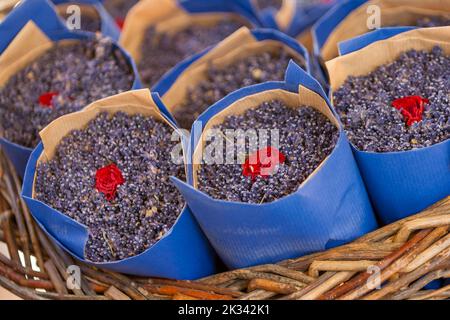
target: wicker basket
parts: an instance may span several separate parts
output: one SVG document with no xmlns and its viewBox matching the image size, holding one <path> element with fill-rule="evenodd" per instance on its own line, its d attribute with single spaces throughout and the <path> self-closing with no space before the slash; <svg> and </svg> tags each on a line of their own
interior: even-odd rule
<svg viewBox="0 0 450 320">
<path fill-rule="evenodd" d="M 228 299 L 251 300 L 276 299 L 288 300 L 335 299 L 383 299 L 402 300 L 406 299 L 439 300 L 450 298 L 450 285 L 434 290 L 424 290 L 425 286 L 434 280 L 450 278 L 450 196 L 422 213 L 378 230 L 350 244 L 327 251 L 270 265 L 265 265 L 227 272 L 196 281 L 181 281 L 137 278 L 95 269 L 77 262 L 50 241 L 34 222 L 24 203 L 19 197 L 20 183 L 10 163 L 0 153 L 0 242 L 6 243 L 10 257 L 0 254 L 0 286 L 25 299 L 60 299 L 81 300 L 132 299 L 140 300 L 169 299 L 187 300 L 196 299 Z M 70 291 L 66 283 L 70 276 L 66 267 L 77 264 L 81 271 L 81 286 Z"/>
</svg>

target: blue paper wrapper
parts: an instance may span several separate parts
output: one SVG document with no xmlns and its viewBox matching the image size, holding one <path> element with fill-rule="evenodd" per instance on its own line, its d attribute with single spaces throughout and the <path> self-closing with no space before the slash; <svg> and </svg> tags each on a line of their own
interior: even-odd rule
<svg viewBox="0 0 450 320">
<path fill-rule="evenodd" d="M 101 32 L 102 34 L 111 38 L 116 41 L 118 41 L 120 36 L 120 30 L 117 24 L 111 15 L 107 12 L 102 3 L 102 1 L 96 0 L 51 0 L 55 5 L 66 4 L 73 4 L 88 5 L 94 8 L 97 12 L 100 18 L 101 22 Z M 34 1 L 32 0 L 25 0 L 28 1 Z"/>
<path fill-rule="evenodd" d="M 410 0 L 406 1 L 384 0 L 379 1 L 371 0 L 343 0 L 337 2 L 335 6 L 331 9 L 321 18 L 317 22 L 313 28 L 314 54 L 325 62 L 337 57 L 338 43 L 375 30 L 382 27 L 411 26 L 416 26 L 417 21 L 421 18 L 436 16 L 445 16 L 450 14 L 450 4 L 448 1 L 434 0 Z M 380 23 L 377 27 L 376 22 Z"/>
<path fill-rule="evenodd" d="M 141 58 L 144 54 L 151 55 L 151 52 L 142 52 L 142 46 L 146 33 L 149 28 L 155 28 L 156 33 L 175 33 L 188 28 L 193 25 L 213 25 L 222 21 L 233 21 L 251 28 L 255 28 L 262 25 L 248 0 L 214 0 L 210 1 L 198 0 L 162 0 L 158 1 L 148 0 L 142 0 L 137 3 L 127 16 L 120 40 L 121 45 L 130 53 L 137 63 L 141 62 Z M 200 53 L 194 51 L 193 55 Z M 205 49 L 203 46 L 200 51 Z M 155 91 L 154 86 L 151 90 Z"/>
<path fill-rule="evenodd" d="M 330 116 L 334 117 L 329 108 L 327 97 L 318 83 L 292 61 L 288 67 L 285 82 L 270 82 L 245 88 L 231 94 L 218 102 L 205 112 L 193 126 L 202 130 L 192 130 L 189 171 L 189 184 L 174 179 L 201 227 L 223 261 L 229 268 L 238 268 L 267 263 L 272 263 L 341 245 L 375 229 L 377 225 L 368 196 L 345 134 L 342 129 L 335 149 L 325 161 L 295 193 L 271 203 L 259 205 L 216 200 L 194 188 L 194 151 L 200 140 L 202 132 L 209 121 L 219 113 L 238 101 L 241 103 L 255 95 L 268 94 L 272 90 L 282 90 L 282 92 L 299 94 L 300 104 L 303 96 L 314 96 L 326 109 Z"/>
<path fill-rule="evenodd" d="M 257 0 L 241 0 L 241 2 L 245 3 L 252 7 L 252 10 L 264 28 L 277 29 L 293 37 L 297 37 L 302 33 L 306 31 L 322 16 L 334 5 L 335 1 L 319 1 L 308 3 L 306 0 L 304 3 L 294 0 L 285 0 L 279 10 L 272 7 L 265 8 L 260 10 L 257 5 Z"/>
<path fill-rule="evenodd" d="M 416 29 L 416 27 L 389 27 L 385 28 L 382 28 L 360 36 L 339 43 L 339 55 L 345 55 L 361 49 L 369 45 L 374 42 L 391 38 L 392 37 L 405 32 Z"/>
<path fill-rule="evenodd" d="M 25 26 L 29 21 L 33 21 L 38 28 L 52 41 L 58 41 L 68 39 L 82 40 L 92 38 L 94 34 L 87 32 L 73 32 L 68 30 L 54 10 L 53 4 L 46 0 L 28 0 L 20 3 L 6 18 L 0 25 L 0 56 L 4 52 L 17 35 Z M 23 177 L 26 164 L 31 153 L 32 149 L 18 145 L 0 137 L 0 144 L 8 157 L 14 165 L 19 175 Z M 135 79 L 131 89 L 138 89 L 142 87 L 136 66 L 130 55 L 117 44 L 116 45 L 128 61 L 135 75 Z"/>
<path fill-rule="evenodd" d="M 377 214 L 384 223 L 388 224 L 420 212 L 435 203 L 450 195 L 450 139 L 442 143 L 429 147 L 412 151 L 382 154 L 364 152 L 354 149 L 356 159 L 365 182 Z"/>
<path fill-rule="evenodd" d="M 178 0 L 178 3 L 181 8 L 187 12 L 194 14 L 215 13 L 235 13 L 240 15 L 245 18 L 252 23 L 255 27 L 262 26 L 262 23 L 259 18 L 254 8 L 249 0 L 207 0 L 209 1 L 201 0 Z"/>
<path fill-rule="evenodd" d="M 256 42 L 267 41 L 273 41 L 282 44 L 284 47 L 289 48 L 299 55 L 298 56 L 304 60 L 306 70 L 309 74 L 311 70 L 309 54 L 307 50 L 294 39 L 276 30 L 268 29 L 254 29 L 249 31 L 241 29 L 229 37 L 237 36 L 248 32 Z M 181 62 L 163 76 L 159 82 L 153 87 L 153 91 L 159 93 L 164 101 L 164 95 L 171 89 L 174 84 L 183 74 L 189 67 L 198 62 L 207 55 L 210 51 L 215 49 L 220 44 L 206 49 L 202 52 L 191 57 Z M 249 44 L 248 40 L 243 38 L 246 44 Z M 236 51 L 240 48 L 229 48 Z"/>
<path fill-rule="evenodd" d="M 340 22 L 346 18 L 348 14 L 368 1 L 366 0 L 343 0 L 330 9 L 327 13 L 320 18 L 313 27 L 312 31 L 313 33 L 314 49 L 314 53 L 316 57 L 321 57 L 321 50 L 326 41 L 335 28 L 339 25 Z"/>
<path fill-rule="evenodd" d="M 420 212 L 450 194 L 450 139 L 441 143 L 429 147 L 402 152 L 378 153 L 361 151 L 352 146 L 357 161 L 375 210 L 380 219 L 383 223 L 388 224 Z M 448 28 L 418 29 L 411 27 L 399 27 L 395 28 L 383 28 L 347 41 L 340 44 L 340 50 L 343 56 L 357 52 L 376 42 L 401 36 L 406 38 L 410 37 L 418 41 L 431 42 L 436 33 L 436 40 L 443 38 L 448 34 Z M 390 46 L 398 46 L 402 52 L 410 49 L 401 43 L 394 43 Z M 386 52 L 386 47 L 380 48 L 370 48 L 370 51 L 379 50 Z M 354 59 L 365 59 L 360 56 Z M 436 41 L 436 45 L 440 42 Z"/>
<path fill-rule="evenodd" d="M 216 255 L 187 207 L 183 210 L 174 226 L 155 244 L 141 254 L 124 260 L 107 263 L 92 263 L 85 259 L 84 251 L 86 242 L 88 238 L 88 228 L 45 204 L 33 198 L 34 182 L 38 160 L 43 154 L 44 149 L 42 141 L 31 155 L 24 178 L 22 196 L 26 202 L 33 216 L 39 225 L 54 241 L 77 259 L 95 266 L 122 273 L 145 276 L 179 279 L 195 279 L 213 274 L 216 270 Z M 114 107 L 114 112 L 123 110 L 123 101 L 129 101 L 131 106 L 143 108 L 153 108 L 158 110 L 165 121 L 175 127 L 169 113 L 163 106 L 158 95 L 154 93 L 150 95 L 149 91 L 144 89 L 139 91 L 132 91 L 98 101 L 90 106 L 84 111 L 60 118 L 59 122 L 68 121 L 82 113 L 97 108 L 96 112 L 105 111 Z M 184 141 L 184 148 L 189 141 Z M 95 117 L 90 113 L 88 117 Z"/>
<path fill-rule="evenodd" d="M 331 2 L 314 4 L 302 6 L 297 6 L 296 11 L 285 32 L 291 36 L 296 37 L 308 30 L 312 27 L 314 23 L 330 10 L 337 1 L 329 1 Z"/>
</svg>

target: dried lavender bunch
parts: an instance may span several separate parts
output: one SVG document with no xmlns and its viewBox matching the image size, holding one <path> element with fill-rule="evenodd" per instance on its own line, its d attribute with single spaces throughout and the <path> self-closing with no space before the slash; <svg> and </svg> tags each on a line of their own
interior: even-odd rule
<svg viewBox="0 0 450 320">
<path fill-rule="evenodd" d="M 80 21 L 81 23 L 81 30 L 85 31 L 96 32 L 101 31 L 101 20 L 99 15 L 98 14 L 94 16 L 90 14 L 84 13 L 82 8 L 82 13 Z M 70 14 L 69 13 L 68 15 L 66 11 L 61 11 L 59 14 L 63 20 L 65 20 L 69 18 Z M 78 4 L 75 2 L 71 4 Z"/>
<path fill-rule="evenodd" d="M 138 66 L 144 85 L 151 87 L 169 70 L 184 59 L 207 48 L 208 47 L 219 42 L 224 39 L 243 25 L 234 21 L 223 21 L 214 26 L 206 26 L 194 25 L 173 35 L 165 33 L 157 33 L 153 26 L 146 31 L 142 46 L 142 57 Z"/>
<path fill-rule="evenodd" d="M 39 141 L 38 132 L 53 120 L 65 114 L 77 111 L 94 101 L 131 89 L 135 77 L 130 66 L 123 55 L 108 38 L 97 37 L 95 39 L 77 42 L 76 44 L 66 44 L 58 43 L 38 59 L 27 66 L 9 79 L 5 86 L 0 89 L 0 135 L 13 142 L 28 147 L 34 147 Z M 50 105 L 43 105 L 40 101 L 42 94 L 57 93 L 50 101 Z"/>
<path fill-rule="evenodd" d="M 184 165 L 173 164 L 170 153 L 176 142 L 171 141 L 173 130 L 166 124 L 149 117 L 138 115 L 131 116 L 121 112 L 112 116 L 102 113 L 89 123 L 85 129 L 73 131 L 61 141 L 53 159 L 38 166 L 35 190 L 37 199 L 88 227 L 90 232 L 89 240 L 86 246 L 86 258 L 95 262 L 104 262 L 124 259 L 141 253 L 155 243 L 172 227 L 184 206 L 184 200 L 170 180 L 169 176 L 175 176 L 181 179 L 185 179 Z M 118 187 L 115 199 L 110 201 L 94 187 L 96 183 L 95 179 L 97 170 L 113 163 L 122 171 L 125 183 Z"/>
<path fill-rule="evenodd" d="M 446 26 L 450 26 L 450 17 L 439 16 L 436 16 L 432 17 L 427 17 L 419 19 L 415 24 L 419 27 L 435 27 Z"/>
<path fill-rule="evenodd" d="M 118 18 L 123 19 L 125 18 L 128 12 L 138 1 L 139 0 L 105 0 L 104 5 L 106 9 L 114 18 Z"/>
<path fill-rule="evenodd" d="M 304 68 L 304 62 L 294 57 L 284 48 L 277 52 L 265 52 L 242 59 L 225 68 L 219 68 L 213 65 L 209 67 L 206 79 L 202 81 L 194 87 L 189 89 L 186 99 L 181 105 L 175 108 L 174 115 L 180 127 L 189 130 L 196 119 L 209 107 L 230 93 L 244 87 L 269 81 L 280 81 L 284 79 L 285 72 L 290 60 L 295 60 L 300 66 Z"/>
<path fill-rule="evenodd" d="M 450 56 L 445 54 L 441 47 L 434 47 L 431 52 L 411 50 L 402 54 L 392 63 L 381 66 L 366 76 L 354 77 L 349 77 L 342 86 L 334 94 L 334 101 L 335 107 L 340 116 L 351 142 L 360 150 L 372 152 L 385 152 L 406 151 L 417 148 L 427 147 L 449 139 L 450 135 Z M 392 106 L 392 101 L 399 98 L 416 95 L 430 99 L 430 103 L 426 105 L 422 121 L 407 126 L 401 112 Z"/>
<path fill-rule="evenodd" d="M 296 192 L 300 186 L 326 158 L 333 151 L 339 136 L 339 131 L 325 116 L 312 107 L 304 106 L 296 109 L 285 106 L 282 102 L 275 100 L 263 104 L 240 115 L 228 116 L 223 123 L 213 128 L 220 129 L 225 135 L 227 129 L 241 129 L 245 131 L 253 128 L 258 134 L 259 139 L 263 139 L 260 135 L 260 129 L 279 130 L 279 149 L 286 158 L 286 162 L 280 165 L 277 172 L 269 177 L 258 177 L 254 180 L 243 175 L 243 169 L 239 161 L 238 151 L 240 147 L 235 142 L 232 156 L 235 160 L 235 164 L 207 164 L 203 162 L 198 173 L 198 188 L 215 199 L 258 204 L 271 202 Z M 224 143 L 224 160 L 227 156 Z M 271 147 L 270 134 L 267 143 Z M 210 144 L 214 141 L 205 143 L 207 148 Z M 255 150 L 246 150 L 249 154 Z M 238 136 L 243 137 L 240 133 Z"/>
<path fill-rule="evenodd" d="M 268 8 L 274 8 L 278 10 L 282 7 L 283 0 L 255 0 L 256 2 L 256 4 L 259 10 L 262 10 Z"/>
</svg>

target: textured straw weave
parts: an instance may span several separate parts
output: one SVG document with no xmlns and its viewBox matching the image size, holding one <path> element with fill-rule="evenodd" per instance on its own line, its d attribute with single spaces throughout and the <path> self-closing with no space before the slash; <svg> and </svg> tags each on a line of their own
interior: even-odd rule
<svg viewBox="0 0 450 320">
<path fill-rule="evenodd" d="M 80 300 L 129 299 L 143 300 L 148 299 L 236 299 L 247 300 L 280 299 L 288 300 L 303 299 L 394 299 L 440 300 L 450 298 L 450 285 L 444 286 L 439 289 L 425 290 L 426 285 L 436 279 L 449 279 L 450 272 L 450 196 L 420 214 L 378 230 L 350 244 L 320 253 L 271 265 L 266 265 L 228 272 L 192 282 L 158 279 L 136 278 L 94 269 L 76 262 L 68 255 L 52 243 L 36 225 L 20 197 L 20 182 L 10 164 L 0 153 L 0 242 L 6 243 L 10 257 L 0 254 L 0 286 L 25 299 L 63 299 Z M 78 265 L 81 271 L 81 288 L 70 290 L 66 284 L 68 276 L 67 266 Z"/>
</svg>

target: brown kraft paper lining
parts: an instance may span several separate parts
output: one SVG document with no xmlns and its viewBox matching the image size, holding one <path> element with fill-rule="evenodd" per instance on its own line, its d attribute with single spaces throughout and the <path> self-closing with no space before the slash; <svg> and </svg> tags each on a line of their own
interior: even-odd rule
<svg viewBox="0 0 450 320">
<path fill-rule="evenodd" d="M 392 26 L 407 26 L 413 24 L 421 18 L 435 16 L 450 16 L 450 1 L 445 0 L 372 0 L 353 11 L 340 23 L 328 37 L 321 50 L 321 54 L 324 61 L 328 61 L 338 56 L 338 44 L 343 41 L 347 40 L 366 33 L 370 31 L 367 27 L 367 19 L 371 16 L 367 12 L 368 6 L 373 5 L 379 6 L 381 10 L 381 23 L 383 27 Z"/>
<path fill-rule="evenodd" d="M 25 26 L 17 35 L 0 56 L 0 86 L 5 85 L 9 78 L 25 67 L 31 62 L 35 60 L 48 50 L 53 47 L 52 41 L 30 20 Z"/>
<path fill-rule="evenodd" d="M 179 7 L 176 0 L 141 0 L 128 13 L 120 40 L 120 44 L 128 51 L 138 64 L 141 59 L 142 54 L 141 49 L 141 45 L 148 27 L 154 26 L 157 33 L 165 33 L 172 34 L 185 29 L 193 25 L 198 25 L 211 26 L 225 20 L 233 20 L 238 21 L 245 25 L 248 24 L 239 15 L 224 13 L 189 14 Z"/>
<path fill-rule="evenodd" d="M 84 129 L 89 122 L 97 117 L 100 113 L 105 112 L 112 115 L 118 112 L 123 112 L 129 115 L 140 114 L 144 116 L 151 117 L 164 123 L 170 126 L 175 131 L 179 130 L 164 118 L 151 97 L 150 91 L 146 89 L 141 89 L 122 93 L 103 99 L 97 101 L 91 104 L 82 110 L 77 112 L 65 115 L 55 120 L 40 132 L 40 134 L 44 149 L 37 162 L 39 164 L 47 161 L 53 158 L 55 154 L 60 141 L 72 131 L 77 130 Z M 34 185 L 33 187 L 33 199 L 34 197 Z"/>
<path fill-rule="evenodd" d="M 12 10 L 19 0 L 0 0 L 0 21 L 4 15 L 5 16 L 8 12 Z"/>
<path fill-rule="evenodd" d="M 261 52 L 276 52 L 284 48 L 293 56 L 304 62 L 304 58 L 291 48 L 277 41 L 271 40 L 257 41 L 252 35 L 249 29 L 243 27 L 218 44 L 214 49 L 188 67 L 180 76 L 162 98 L 167 108 L 173 113 L 185 99 L 189 89 L 197 85 L 201 81 L 206 79 L 208 69 L 210 68 L 211 64 L 219 68 L 225 68 L 237 61 Z"/>
<path fill-rule="evenodd" d="M 308 28 L 308 29 L 304 31 L 299 35 L 297 36 L 296 40 L 302 44 L 310 53 L 313 52 L 313 47 L 314 49 L 313 42 L 313 37 L 311 28 Z"/>
<path fill-rule="evenodd" d="M 68 7 L 75 4 L 76 5 L 81 8 L 80 9 L 82 18 L 83 16 L 87 16 L 96 19 L 100 20 L 101 19 L 99 14 L 95 7 L 92 6 L 87 4 L 80 4 L 75 2 L 71 4 L 61 4 L 56 6 L 56 10 L 59 16 L 61 16 L 61 17 L 66 14 L 67 10 Z M 62 19 L 65 21 L 64 17 Z"/>
<path fill-rule="evenodd" d="M 333 92 L 343 85 L 346 79 L 350 76 L 361 76 L 366 75 L 373 71 L 379 66 L 391 63 L 397 59 L 400 54 L 411 49 L 430 51 L 434 46 L 439 46 L 448 54 L 450 54 L 450 27 L 439 27 L 437 28 L 428 28 L 412 30 L 398 35 L 389 39 L 376 42 L 362 49 L 346 55 L 339 57 L 327 62 L 326 66 L 329 74 L 331 90 Z"/>
<path fill-rule="evenodd" d="M 281 30 L 287 30 L 289 26 L 294 17 L 296 9 L 296 0 L 283 0 L 282 5 L 275 18 L 276 21 Z"/>
<path fill-rule="evenodd" d="M 0 87 L 5 85 L 10 78 L 12 76 L 37 59 L 54 46 L 54 43 L 30 20 L 18 34 L 1 55 L 0 58 Z M 79 40 L 62 40 L 57 43 L 64 45 L 69 45 L 77 42 Z"/>
</svg>

